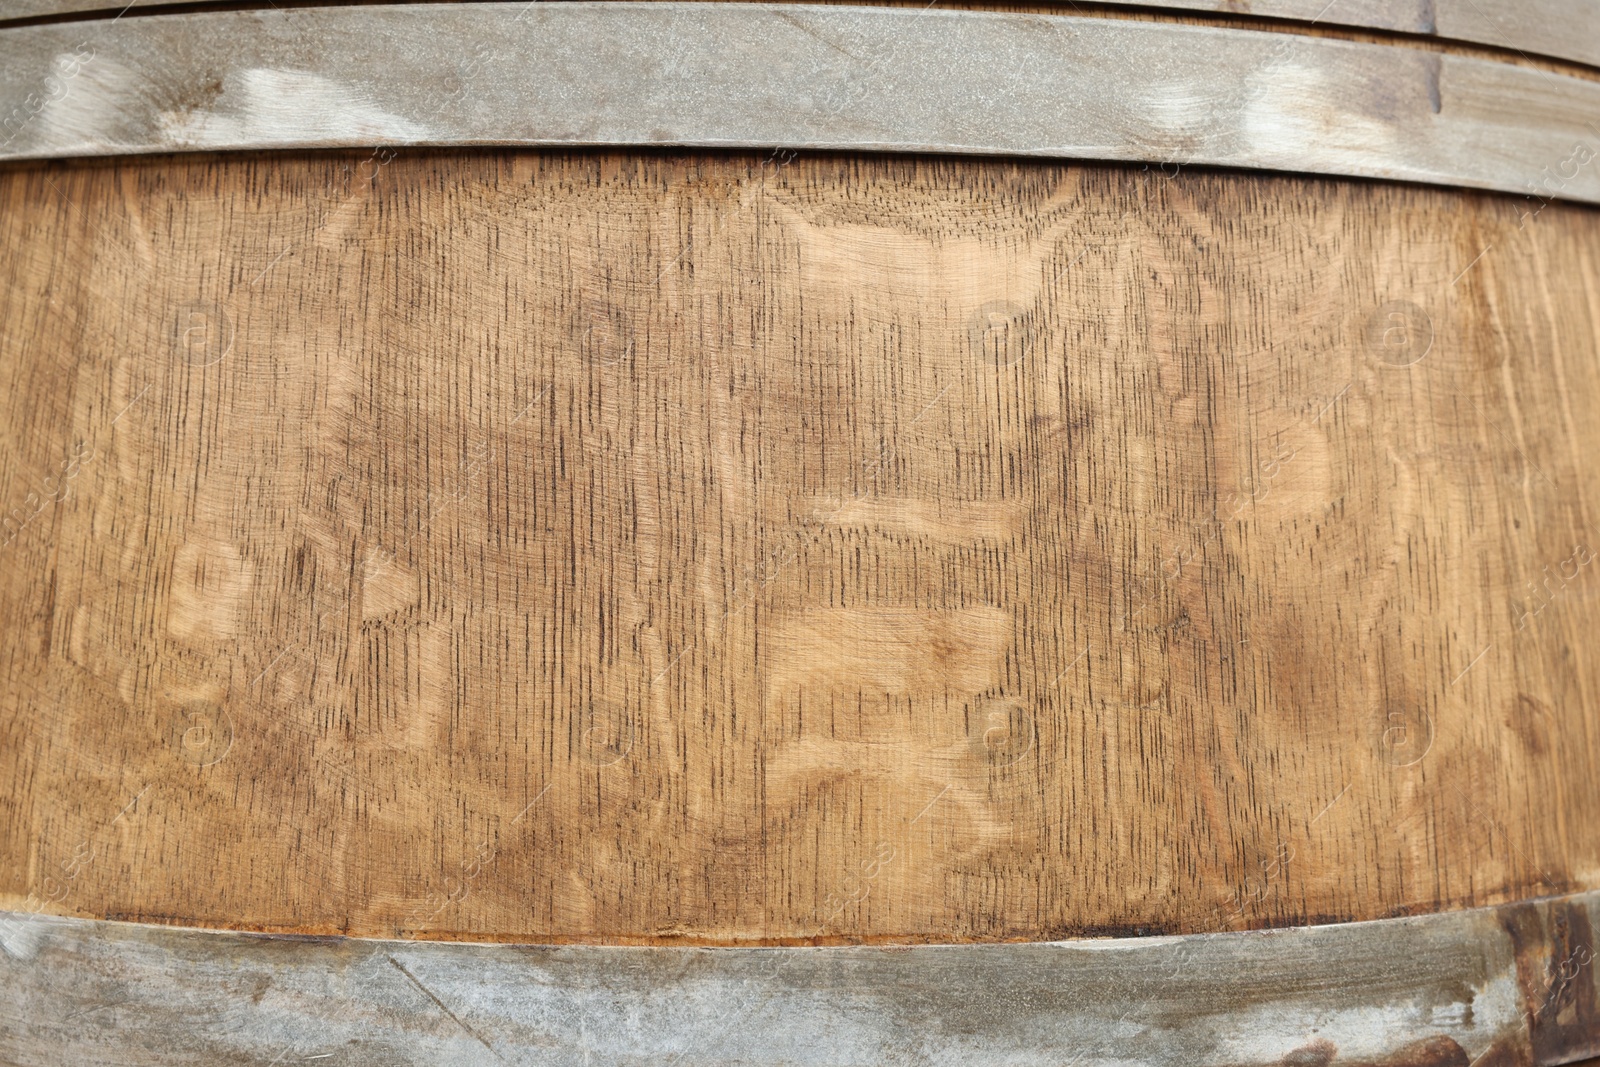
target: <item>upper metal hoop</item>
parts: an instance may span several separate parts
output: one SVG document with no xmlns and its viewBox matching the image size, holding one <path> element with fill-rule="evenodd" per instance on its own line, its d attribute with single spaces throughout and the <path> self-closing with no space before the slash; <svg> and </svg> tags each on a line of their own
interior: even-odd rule
<svg viewBox="0 0 1600 1067">
<path fill-rule="evenodd" d="M 826 149 L 1005 155 L 1209 165 L 1407 180 L 1600 203 L 1600 84 L 1507 63 L 1379 44 L 1155 22 L 977 12 L 772 4 L 578 2 L 363 6 L 194 14 L 0 29 L 0 160 L 200 150 L 411 145 L 599 145 Z"/>
<path fill-rule="evenodd" d="M 1431 36 L 1600 66 L 1600 6 L 1589 0 L 1281 0 L 1253 0 L 1244 6 L 1251 16 L 1306 23 L 1361 28 Z M 115 12 L 149 6 L 199 3 L 205 0 L 67 0 L 7 0 L 0 9 L 0 19 L 17 19 L 82 12 Z M 1241 14 L 1239 0 L 1108 0 L 1116 6 L 1183 10 L 1228 14 Z"/>
</svg>

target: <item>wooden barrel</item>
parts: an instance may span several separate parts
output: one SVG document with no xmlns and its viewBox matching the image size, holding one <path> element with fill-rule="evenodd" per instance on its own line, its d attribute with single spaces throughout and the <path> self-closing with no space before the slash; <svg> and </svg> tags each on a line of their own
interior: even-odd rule
<svg viewBox="0 0 1600 1067">
<path fill-rule="evenodd" d="M 1600 1055 L 1593 930 L 1600 921 L 1600 541 L 1591 525 L 1600 502 L 1600 56 L 1593 7 L 1475 2 L 1321 13 L 1294 3 L 997 10 L 693 3 L 335 5 L 187 11 L 34 0 L 0 23 L 0 525 L 0 1060 L 9 1063 L 1358 1064 L 1554 1065 Z"/>
</svg>

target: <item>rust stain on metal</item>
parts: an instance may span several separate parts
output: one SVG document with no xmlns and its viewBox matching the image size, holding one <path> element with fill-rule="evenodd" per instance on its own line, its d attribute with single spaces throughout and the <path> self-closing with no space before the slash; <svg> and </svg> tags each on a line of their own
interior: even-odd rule
<svg viewBox="0 0 1600 1067">
<path fill-rule="evenodd" d="M 1600 1004 L 1596 995 L 1593 928 L 1586 908 L 1573 901 L 1557 901 L 1546 905 L 1520 904 L 1501 908 L 1501 921 L 1514 946 L 1518 985 L 1534 1060 L 1537 1065 L 1558 1065 L 1600 1055 Z"/>
<path fill-rule="evenodd" d="M 1463 1048 L 1453 1039 L 1447 1036 L 1439 1035 L 1409 1044 L 1378 1060 L 1368 1061 L 1371 1067 L 1469 1067 L 1471 1059 Z"/>
<path fill-rule="evenodd" d="M 1286 1054 L 1280 1062 L 1279 1067 L 1329 1067 L 1337 1054 L 1337 1046 L 1326 1039 L 1317 1039 Z"/>
<path fill-rule="evenodd" d="M 1437 1035 L 1407 1044 L 1380 1058 L 1359 1060 L 1339 1059 L 1337 1045 L 1326 1039 L 1317 1039 L 1285 1055 L 1277 1067 L 1486 1067 L 1486 1059 L 1493 1047 L 1475 1062 L 1455 1039 L 1445 1035 Z"/>
<path fill-rule="evenodd" d="M 1531 1067 L 1532 1059 L 1523 1033 L 1519 1031 L 1513 1034 L 1500 1037 L 1473 1061 L 1471 1067 Z"/>
</svg>

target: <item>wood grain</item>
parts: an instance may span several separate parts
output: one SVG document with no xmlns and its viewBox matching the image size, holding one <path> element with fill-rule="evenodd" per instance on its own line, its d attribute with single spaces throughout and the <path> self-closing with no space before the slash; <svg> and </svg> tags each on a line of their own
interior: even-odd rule
<svg viewBox="0 0 1600 1067">
<path fill-rule="evenodd" d="M 1600 886 L 1594 470 L 1600 378 L 1600 214 L 1584 208 L 1406 186 L 1209 172 L 904 158 L 387 151 L 356 154 L 161 158 L 0 170 L 0 504 L 6 509 L 0 559 L 0 905 L 20 910 L 307 933 L 598 942 L 955 941 L 1238 929 L 1484 905 Z"/>
</svg>

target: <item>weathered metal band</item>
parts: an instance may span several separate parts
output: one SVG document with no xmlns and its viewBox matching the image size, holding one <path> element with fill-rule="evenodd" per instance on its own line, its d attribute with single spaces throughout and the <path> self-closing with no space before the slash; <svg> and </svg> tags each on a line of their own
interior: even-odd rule
<svg viewBox="0 0 1600 1067">
<path fill-rule="evenodd" d="M 1600 66 L 1600 6 L 1589 0 L 1251 0 L 1246 6 L 1250 15 L 1333 26 L 1345 26 L 1431 36 Z M 1131 6 L 1171 8 L 1223 13 L 1239 13 L 1241 6 L 1237 0 L 1114 0 Z"/>
<path fill-rule="evenodd" d="M 1238 15 L 1243 7 L 1250 16 L 1432 36 L 1600 66 L 1600 6 L 1589 0 L 1332 0 L 1254 0 L 1243 6 L 1236 0 L 1110 0 L 1123 7 L 1173 9 Z M 120 0 L 10 0 L 0 8 L 0 19 L 17 19 L 81 12 L 124 11 Z M 135 0 L 125 6 L 135 14 L 140 7 L 205 2 L 201 0 Z"/>
<path fill-rule="evenodd" d="M 1600 84 L 1494 61 L 1389 46 L 1271 33 L 1126 20 L 886 8 L 688 3 L 491 4 L 344 7 L 192 14 L 0 29 L 0 158 L 39 158 L 170 151 L 394 145 L 609 145 L 828 149 L 1005 155 L 1198 164 L 1410 180 L 1600 202 Z"/>
<path fill-rule="evenodd" d="M 330 1056 L 349 1064 L 532 1062 L 543 1064 L 797 1064 L 900 1063 L 1232 1065 L 1295 1063 L 1558 1064 L 1600 1053 L 1600 1000 L 1596 996 L 1593 930 L 1600 921 L 1600 891 L 1570 897 L 1422 917 L 1278 931 L 1080 942 L 889 948 L 674 948 L 552 947 L 279 937 L 0 913 L 0 1060 L 10 1063 L 275 1064 Z"/>
</svg>

